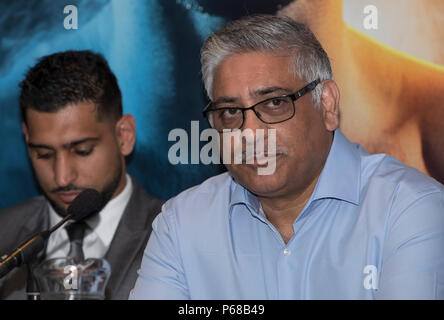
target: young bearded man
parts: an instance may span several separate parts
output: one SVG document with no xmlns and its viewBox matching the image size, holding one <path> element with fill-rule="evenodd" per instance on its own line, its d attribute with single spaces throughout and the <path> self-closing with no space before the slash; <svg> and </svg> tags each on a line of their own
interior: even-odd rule
<svg viewBox="0 0 444 320">
<path fill-rule="evenodd" d="M 21 84 L 20 101 L 22 116 L 22 127 L 35 176 L 41 188 L 43 195 L 29 200 L 0 212 L 0 254 L 8 252 L 32 235 L 53 226 L 67 214 L 67 209 L 80 192 L 89 188 L 99 191 L 103 198 L 102 208 L 98 213 L 86 219 L 76 232 L 81 232 L 83 258 L 105 258 L 111 266 L 111 274 L 105 293 L 106 299 L 126 299 L 135 282 L 143 251 L 151 229 L 152 220 L 160 210 L 161 201 L 148 195 L 136 181 L 126 173 L 125 157 L 133 151 L 136 137 L 136 125 L 134 117 L 129 114 L 122 114 L 122 99 L 117 80 L 103 56 L 87 51 L 67 51 L 46 56 L 30 69 Z M 62 227 L 51 235 L 44 249 L 38 256 L 33 265 L 44 260 L 71 255 L 70 229 L 68 223 L 66 228 Z M 0 298 L 5 299 L 24 299 L 25 294 L 27 267 L 23 266 L 0 281 Z"/>
</svg>

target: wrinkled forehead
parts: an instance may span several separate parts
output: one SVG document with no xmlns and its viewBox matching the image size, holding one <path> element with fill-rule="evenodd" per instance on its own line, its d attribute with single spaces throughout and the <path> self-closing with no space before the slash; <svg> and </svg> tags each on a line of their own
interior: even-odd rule
<svg viewBox="0 0 444 320">
<path fill-rule="evenodd" d="M 216 100 L 222 96 L 234 96 L 245 95 L 254 96 L 255 93 L 270 87 L 276 87 L 295 88 L 304 82 L 297 77 L 293 71 L 293 59 L 291 55 L 280 52 L 247 52 L 241 53 L 233 54 L 225 58 L 218 66 L 215 70 L 213 82 L 213 100 Z"/>
</svg>

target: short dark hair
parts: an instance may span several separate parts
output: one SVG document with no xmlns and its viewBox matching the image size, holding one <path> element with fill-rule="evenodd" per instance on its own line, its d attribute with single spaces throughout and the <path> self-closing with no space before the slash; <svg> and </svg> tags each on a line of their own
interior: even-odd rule
<svg viewBox="0 0 444 320">
<path fill-rule="evenodd" d="M 105 116 L 114 119 L 119 119 L 122 115 L 122 99 L 117 80 L 104 57 L 100 54 L 85 50 L 83 51 L 66 51 L 45 56 L 39 59 L 38 63 L 27 71 L 25 79 L 19 85 L 21 89 L 19 98 L 22 120 L 27 124 L 26 112 L 28 108 L 43 112 L 56 112 L 70 104 L 84 102 L 91 102 L 95 104 L 99 121 Z"/>
</svg>

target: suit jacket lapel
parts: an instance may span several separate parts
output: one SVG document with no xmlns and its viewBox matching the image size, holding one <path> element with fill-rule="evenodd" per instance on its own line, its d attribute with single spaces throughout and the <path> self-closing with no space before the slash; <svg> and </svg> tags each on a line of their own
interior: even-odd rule
<svg viewBox="0 0 444 320">
<path fill-rule="evenodd" d="M 119 224 L 110 246 L 105 256 L 111 267 L 111 276 L 107 285 L 105 295 L 107 299 L 125 299 L 128 297 L 119 294 L 119 290 L 123 283 L 126 277 L 132 278 L 136 278 L 138 274 L 129 274 L 131 271 L 135 273 L 139 265 L 135 266 L 134 263 L 139 264 L 138 260 L 140 260 L 147 242 L 151 229 L 151 225 L 153 218 L 158 212 L 152 212 L 160 207 L 158 204 L 159 200 L 150 197 L 134 179 L 132 179 L 133 185 L 133 192 Z"/>
<path fill-rule="evenodd" d="M 36 234 L 49 228 L 49 211 L 48 202 L 41 197 L 39 197 L 36 202 L 33 213 L 28 215 L 26 221 L 24 225 L 15 239 L 23 239 L 22 241 Z"/>
<path fill-rule="evenodd" d="M 47 200 L 41 202 L 39 198 L 39 206 L 35 213 L 29 217 L 17 238 L 25 240 L 25 239 L 29 238 L 34 235 L 50 228 L 49 223 L 49 209 Z M 45 241 L 44 247 L 37 255 L 35 259 L 34 264 L 35 265 L 41 262 L 45 257 L 48 241 Z"/>
</svg>

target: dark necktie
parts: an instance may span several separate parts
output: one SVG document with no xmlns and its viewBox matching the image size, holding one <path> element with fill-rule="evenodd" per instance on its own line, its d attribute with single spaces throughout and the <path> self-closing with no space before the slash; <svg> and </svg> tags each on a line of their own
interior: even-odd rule
<svg viewBox="0 0 444 320">
<path fill-rule="evenodd" d="M 65 227 L 67 231 L 69 237 L 70 243 L 70 249 L 68 255 L 78 261 L 84 261 L 84 255 L 82 247 L 84 235 L 86 227 L 85 223 L 81 221 L 70 224 Z"/>
</svg>

